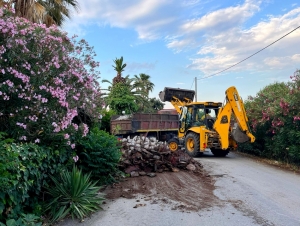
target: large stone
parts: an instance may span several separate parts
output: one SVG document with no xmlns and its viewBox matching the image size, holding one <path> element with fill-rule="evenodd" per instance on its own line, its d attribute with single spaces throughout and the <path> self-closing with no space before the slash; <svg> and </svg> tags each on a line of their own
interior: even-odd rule
<svg viewBox="0 0 300 226">
<path fill-rule="evenodd" d="M 133 171 L 130 173 L 131 177 L 138 177 L 139 175 L 139 173 L 135 171 Z"/>
<path fill-rule="evenodd" d="M 178 168 L 174 167 L 172 167 L 172 172 L 179 172 L 180 170 Z"/>
<path fill-rule="evenodd" d="M 145 176 L 146 174 L 146 172 L 142 171 L 140 171 L 139 174 L 141 176 Z"/>
<path fill-rule="evenodd" d="M 186 166 L 186 170 L 187 169 L 191 171 L 195 171 L 196 169 L 195 165 L 193 164 L 189 164 Z"/>
<path fill-rule="evenodd" d="M 140 170 L 139 166 L 136 165 L 132 165 L 130 166 L 125 169 L 125 173 L 129 174 L 133 171 L 135 171 Z"/>
<path fill-rule="evenodd" d="M 153 158 L 157 160 L 161 159 L 160 158 L 160 156 L 156 155 L 154 155 Z"/>
</svg>

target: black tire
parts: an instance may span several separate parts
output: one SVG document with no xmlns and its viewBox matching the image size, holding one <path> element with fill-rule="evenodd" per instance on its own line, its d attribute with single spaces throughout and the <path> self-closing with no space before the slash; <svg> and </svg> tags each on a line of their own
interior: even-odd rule
<svg viewBox="0 0 300 226">
<path fill-rule="evenodd" d="M 229 151 L 220 149 L 212 148 L 211 147 L 211 152 L 215 155 L 213 156 L 220 157 L 226 157 L 224 156 L 228 155 Z"/>
<path fill-rule="evenodd" d="M 192 157 L 197 157 L 200 153 L 200 141 L 199 134 L 193 133 L 195 132 L 191 132 L 187 134 L 185 138 L 185 149 L 188 155 Z"/>
<path fill-rule="evenodd" d="M 179 140 L 175 138 L 173 138 L 168 141 L 168 145 L 171 152 L 172 151 L 173 152 L 178 150 L 179 146 Z"/>
</svg>

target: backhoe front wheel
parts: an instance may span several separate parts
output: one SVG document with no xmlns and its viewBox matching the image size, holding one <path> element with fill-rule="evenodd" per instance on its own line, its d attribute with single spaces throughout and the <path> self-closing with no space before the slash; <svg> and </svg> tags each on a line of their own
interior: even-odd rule
<svg viewBox="0 0 300 226">
<path fill-rule="evenodd" d="M 199 134 L 193 133 L 195 132 L 191 132 L 187 134 L 185 138 L 185 149 L 189 156 L 194 157 L 196 157 L 200 152 L 200 141 Z"/>
<path fill-rule="evenodd" d="M 171 152 L 172 151 L 173 152 L 178 150 L 179 146 L 179 140 L 174 138 L 173 138 L 168 141 L 168 145 Z"/>
<path fill-rule="evenodd" d="M 220 157 L 225 157 L 229 152 L 230 151 L 220 149 L 212 148 L 211 147 L 211 152 L 215 155 L 213 156 Z"/>
</svg>

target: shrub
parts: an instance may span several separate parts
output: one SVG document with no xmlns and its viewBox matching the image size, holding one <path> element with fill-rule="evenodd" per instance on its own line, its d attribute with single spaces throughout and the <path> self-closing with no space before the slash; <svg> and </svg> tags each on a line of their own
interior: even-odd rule
<svg viewBox="0 0 300 226">
<path fill-rule="evenodd" d="M 239 145 L 239 150 L 269 158 L 284 161 L 282 162 L 293 163 L 300 165 L 300 134 L 299 130 L 300 124 L 300 72 L 298 69 L 291 78 L 291 82 L 285 83 L 275 83 L 267 86 L 263 89 L 254 97 L 249 97 L 245 104 L 246 111 L 251 125 L 254 130 L 254 134 L 256 137 L 256 142 L 252 144 Z"/>
<path fill-rule="evenodd" d="M 0 132 L 0 222 L 3 222 L 8 219 L 12 219 L 16 220 L 21 217 L 23 213 L 35 213 L 38 217 L 41 213 L 41 206 L 39 196 L 41 194 L 43 186 L 48 184 L 50 174 L 55 174 L 65 168 L 70 159 L 70 153 L 63 149 L 54 151 L 51 148 L 38 146 L 35 144 L 30 143 L 20 144 L 15 144 L 12 139 L 5 139 L 5 134 Z"/>
<path fill-rule="evenodd" d="M 72 172 L 64 171 L 61 173 L 59 178 L 51 177 L 54 183 L 54 186 L 48 187 L 47 192 L 51 198 L 45 208 L 45 212 L 49 214 L 51 223 L 64 218 L 69 214 L 73 217 L 77 218 L 81 220 L 92 212 L 97 210 L 101 208 L 102 201 L 104 200 L 103 196 L 98 194 L 100 187 L 95 186 L 97 182 L 92 183 L 90 180 L 90 174 L 84 174 L 74 166 Z"/>
<path fill-rule="evenodd" d="M 120 159 L 121 155 L 120 148 L 118 145 L 118 141 L 116 137 L 108 134 L 108 133 L 97 128 L 93 128 L 90 132 L 86 137 L 82 137 L 77 139 L 77 153 L 79 157 L 78 163 L 83 172 L 91 172 L 92 178 L 97 179 L 102 184 L 109 183 L 114 181 L 114 176 L 120 173 L 118 169 L 118 163 Z"/>
<path fill-rule="evenodd" d="M 1 76 L 0 87 L 0 117 L 6 122 L 1 130 L 9 133 L 16 139 L 27 142 L 44 143 L 51 142 L 58 133 L 60 136 L 71 137 L 77 130 L 77 125 L 72 124 L 72 120 L 78 113 L 78 109 L 85 109 L 86 113 L 93 118 L 96 117 L 102 103 L 100 97 L 100 88 L 97 81 L 99 73 L 96 69 L 99 64 L 93 60 L 95 54 L 92 48 L 83 40 L 77 40 L 75 36 L 70 40 L 65 33 L 61 31 L 55 26 L 48 28 L 44 25 L 38 24 L 34 24 L 23 18 L 13 17 L 12 13 L 5 9 L 0 8 L 0 72 Z M 73 147 L 68 137 L 63 141 Z M 83 132 L 87 131 L 86 127 Z"/>
<path fill-rule="evenodd" d="M 10 219 L 6 220 L 6 224 L 4 224 L 0 222 L 0 226 L 40 226 L 43 224 L 40 221 L 40 217 L 37 216 L 33 214 L 21 214 L 21 216 L 20 218 L 16 220 L 14 219 Z"/>
<path fill-rule="evenodd" d="M 105 131 L 109 133 L 110 131 L 110 121 L 112 116 L 116 114 L 113 110 L 110 110 L 103 112 L 103 116 L 101 120 L 100 129 Z"/>
</svg>

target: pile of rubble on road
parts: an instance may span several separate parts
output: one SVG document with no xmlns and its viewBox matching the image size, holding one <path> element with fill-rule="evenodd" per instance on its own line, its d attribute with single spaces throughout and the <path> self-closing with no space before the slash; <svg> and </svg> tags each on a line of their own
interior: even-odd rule
<svg viewBox="0 0 300 226">
<path fill-rule="evenodd" d="M 175 172 L 181 170 L 188 170 L 194 172 L 200 172 L 202 168 L 201 164 L 189 156 L 185 151 L 181 149 L 174 152 L 170 151 L 166 142 L 159 141 L 154 137 L 135 136 L 133 139 L 128 138 L 124 138 L 121 140 L 122 144 L 122 157 L 120 163 L 120 169 L 132 177 L 142 176 L 147 175 L 154 178 L 156 172 L 171 171 Z"/>
</svg>

